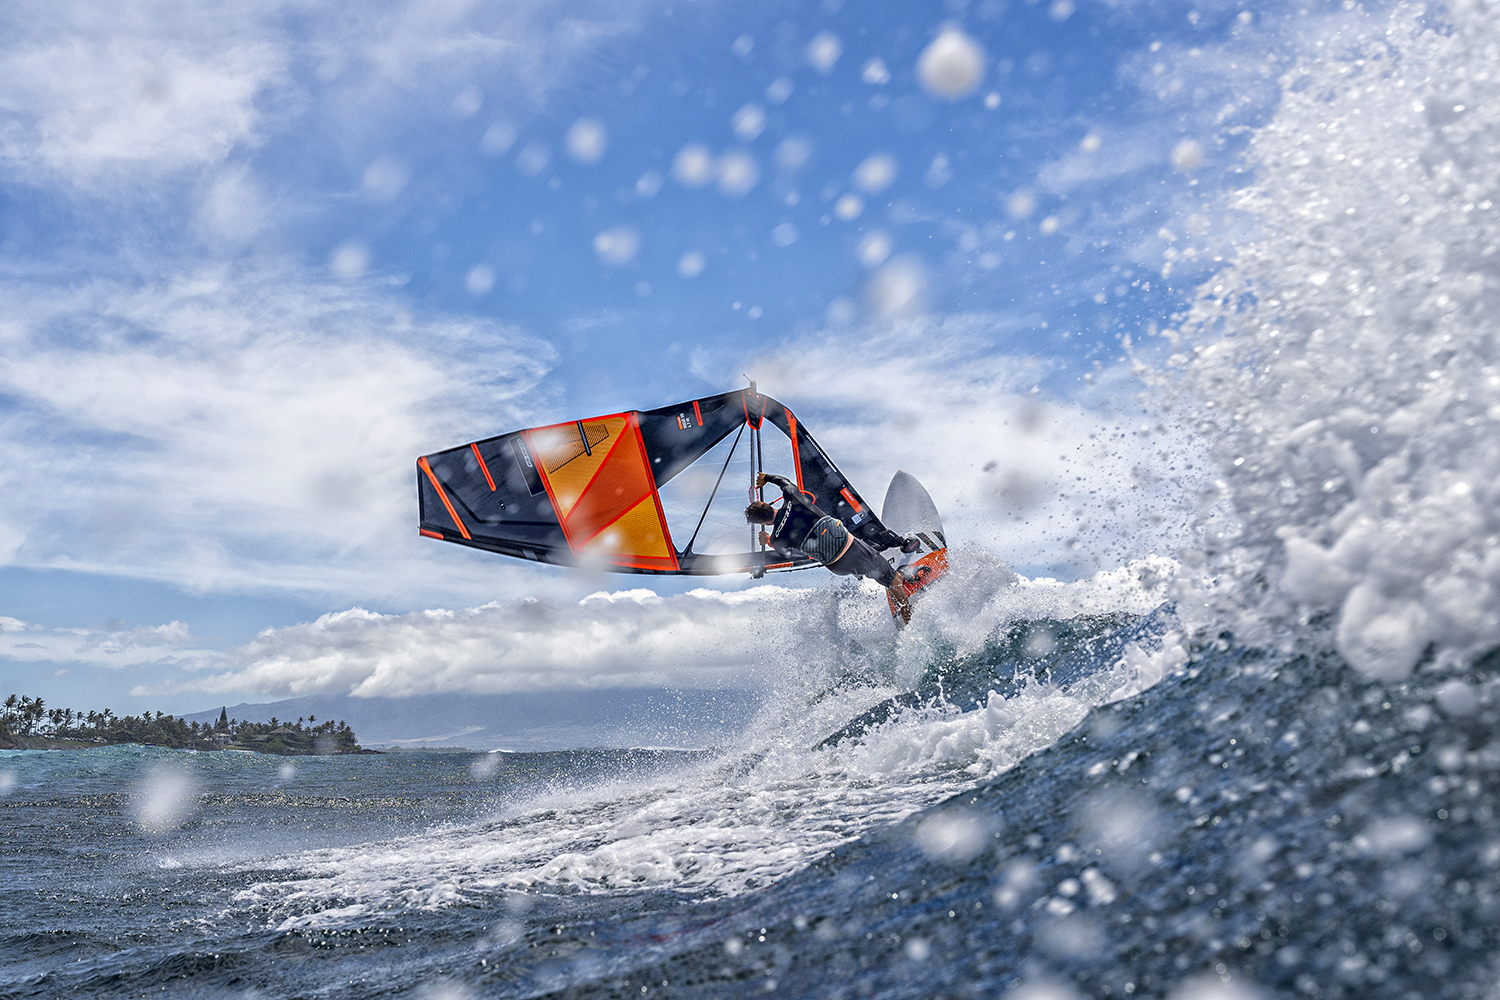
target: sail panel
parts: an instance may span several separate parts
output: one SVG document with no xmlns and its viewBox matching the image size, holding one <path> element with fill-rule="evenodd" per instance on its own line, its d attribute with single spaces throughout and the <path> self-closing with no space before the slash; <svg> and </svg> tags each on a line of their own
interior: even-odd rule
<svg viewBox="0 0 1500 1000">
<path fill-rule="evenodd" d="M 637 569 L 664 571 L 677 571 L 678 563 L 659 510 L 653 498 L 648 495 L 603 527 L 586 542 L 575 548 L 590 562 L 611 563 Z"/>
<path fill-rule="evenodd" d="M 609 456 L 626 438 L 622 433 L 629 419 L 624 413 L 586 422 L 580 421 L 540 428 L 524 433 L 533 452 L 540 460 L 543 480 L 566 530 L 572 513 L 594 479 L 603 468 Z"/>
<path fill-rule="evenodd" d="M 535 461 L 517 434 L 510 434 L 429 455 L 420 460 L 417 474 L 420 527 L 426 533 L 508 555 L 543 561 L 565 561 L 555 556 L 568 547 L 552 505 L 533 466 Z M 538 489 L 532 493 L 532 480 Z"/>
<path fill-rule="evenodd" d="M 676 570 L 676 560 L 636 422 L 636 414 L 631 412 L 525 432 L 535 452 L 541 457 L 542 477 L 573 554 L 615 565 L 639 569 Z M 609 538 L 595 540 L 609 528 Z"/>
<path fill-rule="evenodd" d="M 639 428 L 657 487 L 667 483 L 745 423 L 745 391 L 736 391 L 639 413 Z"/>
</svg>

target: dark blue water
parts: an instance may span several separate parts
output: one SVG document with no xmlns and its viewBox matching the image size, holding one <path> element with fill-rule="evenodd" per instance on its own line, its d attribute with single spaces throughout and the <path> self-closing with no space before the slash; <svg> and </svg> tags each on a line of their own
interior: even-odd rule
<svg viewBox="0 0 1500 1000">
<path fill-rule="evenodd" d="M 1376 685 L 1344 665 L 1309 627 L 1307 655 L 1265 656 L 1225 641 L 1196 651 L 1147 690 L 1115 700 L 1121 651 L 1153 628 L 1094 621 L 1094 640 L 1027 658 L 1011 635 L 942 668 L 1010 691 L 966 712 L 932 703 L 905 708 L 834 747 L 810 749 L 833 715 L 881 700 L 875 687 L 826 696 L 722 751 L 373 756 L 300 759 L 136 749 L 6 754 L 0 769 L 14 780 L 0 804 L 3 874 L 0 996 L 734 996 L 879 997 L 998 996 L 1028 986 L 1035 996 L 1491 997 L 1500 927 L 1500 835 L 1494 824 L 1500 757 L 1500 702 L 1490 693 L 1500 654 L 1474 665 L 1470 699 L 1456 698 L 1436 671 L 1400 685 Z"/>
</svg>

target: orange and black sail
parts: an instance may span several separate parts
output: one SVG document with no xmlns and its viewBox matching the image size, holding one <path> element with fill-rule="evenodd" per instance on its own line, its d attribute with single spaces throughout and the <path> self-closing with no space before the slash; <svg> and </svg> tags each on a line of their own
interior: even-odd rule
<svg viewBox="0 0 1500 1000">
<path fill-rule="evenodd" d="M 782 433 L 790 470 L 769 469 L 791 475 L 820 508 L 841 518 L 854 534 L 871 539 L 884 531 L 874 513 L 787 407 L 753 388 L 712 396 L 651 410 L 623 412 L 512 432 L 418 458 L 417 479 L 421 534 L 512 556 L 557 564 L 585 564 L 622 572 L 702 575 L 800 568 L 815 564 L 802 558 L 790 563 L 755 544 L 754 534 L 740 517 L 736 530 L 745 542 L 729 550 L 701 551 L 700 534 L 714 502 L 743 507 L 746 483 L 724 480 L 737 456 L 739 471 L 764 467 L 760 433 L 767 422 Z M 701 516 L 682 518 L 681 504 L 665 504 L 662 493 L 691 478 L 707 496 Z M 678 538 L 674 538 L 669 506 L 675 507 Z"/>
</svg>

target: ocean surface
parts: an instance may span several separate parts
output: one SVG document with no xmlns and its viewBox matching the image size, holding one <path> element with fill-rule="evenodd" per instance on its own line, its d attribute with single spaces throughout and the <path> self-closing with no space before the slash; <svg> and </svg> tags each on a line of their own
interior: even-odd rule
<svg viewBox="0 0 1500 1000">
<path fill-rule="evenodd" d="M 1224 259 L 1186 313 L 1131 346 L 1166 443 L 1192 439 L 1211 456 L 1186 549 L 1066 586 L 1019 580 L 987 552 L 955 548 L 952 573 L 898 638 L 869 592 L 846 586 L 806 592 L 807 613 L 775 626 L 810 657 L 805 673 L 708 748 L 362 756 L 291 759 L 131 748 L 0 753 L 0 997 L 728 997 L 1293 998 L 1484 998 L 1500 996 L 1500 288 L 1500 19 L 1487 3 L 1327 12 L 1318 54 L 1276 69 L 1284 94 L 1273 117 L 1248 137 L 1233 245 L 1202 248 Z"/>
<path fill-rule="evenodd" d="M 1458 692 L 1440 670 L 1391 686 L 1349 667 L 1310 624 L 1304 649 L 1284 655 L 1243 648 L 1228 637 L 1185 646 L 1170 605 L 1150 613 L 1011 623 L 975 654 L 946 654 L 907 691 L 860 683 L 768 708 L 737 745 L 715 749 L 382 755 L 302 758 L 120 747 L 74 752 L 7 751 L 1 764 L 0 996 L 369 997 L 801 996 L 818 997 L 1126 996 L 1493 997 L 1500 930 L 1500 680 L 1500 654 L 1480 662 Z"/>
</svg>

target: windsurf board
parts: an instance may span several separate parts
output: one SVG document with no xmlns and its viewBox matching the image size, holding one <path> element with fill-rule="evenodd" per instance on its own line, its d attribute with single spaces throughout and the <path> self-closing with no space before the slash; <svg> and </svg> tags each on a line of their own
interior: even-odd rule
<svg viewBox="0 0 1500 1000">
<path fill-rule="evenodd" d="M 888 487 L 881 514 L 881 520 L 891 531 L 904 535 L 915 535 L 922 545 L 917 551 L 910 553 L 895 552 L 892 556 L 892 563 L 901 574 L 902 586 L 910 599 L 943 577 L 948 571 L 946 539 L 940 515 L 928 492 L 916 478 L 903 470 L 898 470 Z M 900 619 L 895 605 L 891 602 L 892 616 Z"/>
</svg>

